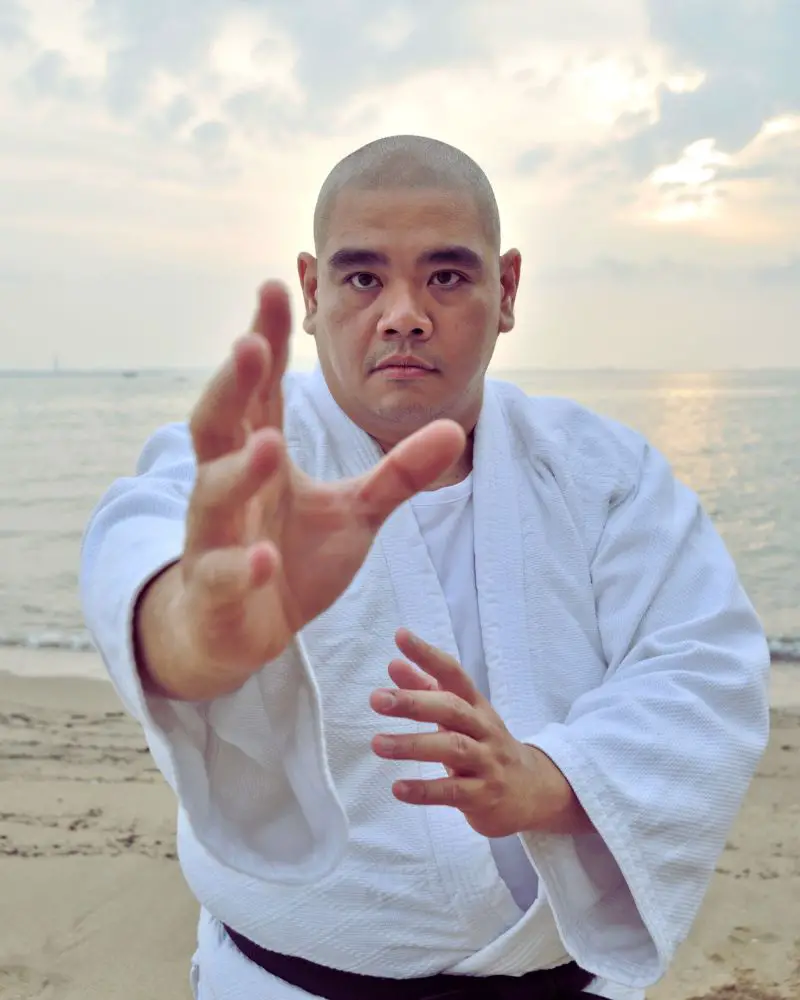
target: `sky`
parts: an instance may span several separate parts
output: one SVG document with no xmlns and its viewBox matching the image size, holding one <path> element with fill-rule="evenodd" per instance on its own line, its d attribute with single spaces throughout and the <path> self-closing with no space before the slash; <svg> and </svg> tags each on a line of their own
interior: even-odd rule
<svg viewBox="0 0 800 1000">
<path fill-rule="evenodd" d="M 214 367 L 249 323 L 259 282 L 269 277 L 289 281 L 297 307 L 295 256 L 311 247 L 313 205 L 320 185 L 337 159 L 378 136 L 399 133 L 431 135 L 463 148 L 487 170 L 500 202 L 505 244 L 524 253 L 517 327 L 500 341 L 494 368 L 645 368 L 691 370 L 800 366 L 800 2 L 791 0 L 418 0 L 0 0 L 0 368 L 107 367 Z M 296 324 L 292 364 L 304 368 L 314 361 L 314 345 Z"/>
</svg>

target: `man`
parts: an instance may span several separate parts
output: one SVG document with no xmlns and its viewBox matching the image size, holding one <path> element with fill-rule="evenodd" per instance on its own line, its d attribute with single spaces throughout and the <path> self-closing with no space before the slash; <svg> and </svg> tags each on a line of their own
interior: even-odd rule
<svg viewBox="0 0 800 1000">
<path fill-rule="evenodd" d="M 286 291 L 271 283 L 262 290 L 254 325 L 201 397 L 189 425 L 164 427 L 146 444 L 136 477 L 115 483 L 92 516 L 83 551 L 82 590 L 86 617 L 122 700 L 143 725 L 153 756 L 179 798 L 179 858 L 202 910 L 191 982 L 201 999 L 281 1000 L 293 997 L 541 997 L 634 999 L 661 976 L 692 923 L 768 735 L 767 650 L 761 629 L 719 538 L 694 497 L 639 435 L 568 402 L 536 399 L 485 377 L 498 335 L 512 328 L 521 261 L 515 249 L 503 254 L 493 189 L 479 167 L 461 152 L 435 140 L 397 136 L 370 144 L 337 164 L 322 188 L 315 217 L 316 254 L 298 257 L 307 331 L 316 341 L 320 367 L 312 376 L 285 374 L 290 321 Z"/>
</svg>

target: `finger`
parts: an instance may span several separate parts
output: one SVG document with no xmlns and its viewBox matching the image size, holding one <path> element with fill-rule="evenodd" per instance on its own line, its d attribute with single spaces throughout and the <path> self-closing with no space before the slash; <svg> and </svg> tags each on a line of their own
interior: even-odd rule
<svg viewBox="0 0 800 1000">
<path fill-rule="evenodd" d="M 262 541 L 248 548 L 247 556 L 249 564 L 251 590 L 261 590 L 273 580 L 280 566 L 280 555 L 276 546 L 272 543 Z"/>
<path fill-rule="evenodd" d="M 195 407 L 190 419 L 190 431 L 198 464 L 212 461 L 241 447 L 245 439 L 244 420 L 249 402 L 256 390 L 269 363 L 267 346 L 255 336 L 249 335 L 235 343 L 231 356 L 209 383 Z"/>
<path fill-rule="evenodd" d="M 258 305 L 252 326 L 252 332 L 268 345 L 271 362 L 264 371 L 249 405 L 247 414 L 249 425 L 254 428 L 269 426 L 280 428 L 283 423 L 282 381 L 288 364 L 291 327 L 291 310 L 289 296 L 285 286 L 278 282 L 266 282 L 259 292 Z"/>
<path fill-rule="evenodd" d="M 390 677 L 397 687 L 406 690 L 438 690 L 438 684 L 431 676 L 417 669 L 404 660 L 394 660 L 389 664 L 388 671 Z"/>
<path fill-rule="evenodd" d="M 398 506 L 433 483 L 457 462 L 464 449 L 466 441 L 463 429 L 455 422 L 448 420 L 437 420 L 425 426 L 404 440 L 389 452 L 377 467 L 357 482 L 354 497 L 357 509 L 373 530 L 377 530 Z"/>
<path fill-rule="evenodd" d="M 244 598 L 255 590 L 265 587 L 275 576 L 280 564 L 280 557 L 274 545 L 269 542 L 260 542 L 252 546 L 223 549 L 219 549 L 206 553 L 191 563 L 187 571 L 187 584 L 194 600 L 198 603 L 200 611 L 216 616 L 231 608 L 238 612 L 242 607 Z"/>
<path fill-rule="evenodd" d="M 415 691 L 381 689 L 371 693 L 370 704 L 374 711 L 384 716 L 405 718 L 420 722 L 440 725 L 444 728 L 481 740 L 489 735 L 490 728 L 482 715 L 465 701 L 450 692 L 442 691 Z"/>
<path fill-rule="evenodd" d="M 450 777 L 428 780 L 405 780 L 394 783 L 392 790 L 397 799 L 406 803 L 428 806 L 449 806 L 465 812 L 473 812 L 479 809 L 485 796 L 486 783 L 482 778 L 470 777 Z"/>
<path fill-rule="evenodd" d="M 372 747 L 377 756 L 387 759 L 440 763 L 452 771 L 460 775 L 479 775 L 485 770 L 487 751 L 483 745 L 460 732 L 439 731 L 433 733 L 411 734 L 380 734 L 373 738 Z"/>
<path fill-rule="evenodd" d="M 243 448 L 214 461 L 198 467 L 197 477 L 187 518 L 186 552 L 190 553 L 243 544 L 248 536 L 245 522 L 247 501 L 268 484 L 280 471 L 286 458 L 284 441 L 279 433 L 271 428 L 255 433 Z"/>
<path fill-rule="evenodd" d="M 438 683 L 429 675 L 419 670 L 405 661 L 397 659 L 390 662 L 388 670 L 389 675 L 399 689 L 410 690 L 438 690 Z"/>
<path fill-rule="evenodd" d="M 441 689 L 451 692 L 471 705 L 478 705 L 482 700 L 481 695 L 474 683 L 458 662 L 453 657 L 425 641 L 407 629 L 399 629 L 395 636 L 397 645 L 401 652 L 420 668 L 434 678 Z"/>
</svg>

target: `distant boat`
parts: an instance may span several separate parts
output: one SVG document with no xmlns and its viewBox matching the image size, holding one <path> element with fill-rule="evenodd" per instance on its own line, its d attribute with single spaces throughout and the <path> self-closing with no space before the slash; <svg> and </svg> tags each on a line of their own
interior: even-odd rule
<svg viewBox="0 0 800 1000">
<path fill-rule="evenodd" d="M 138 371 L 130 370 L 126 370 L 121 373 L 123 378 L 134 378 L 138 377 L 139 373 Z"/>
</svg>

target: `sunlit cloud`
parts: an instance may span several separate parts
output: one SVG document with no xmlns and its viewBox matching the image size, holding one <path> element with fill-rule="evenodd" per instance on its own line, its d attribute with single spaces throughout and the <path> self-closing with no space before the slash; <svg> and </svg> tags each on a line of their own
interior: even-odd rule
<svg viewBox="0 0 800 1000">
<path fill-rule="evenodd" d="M 712 218 L 720 209 L 722 202 L 719 188 L 713 184 L 720 168 L 729 164 L 732 158 L 716 149 L 714 138 L 700 140 L 687 147 L 677 162 L 658 167 L 647 180 L 652 190 L 654 205 L 652 211 L 653 218 L 660 222 L 671 223 L 691 222 Z"/>
<path fill-rule="evenodd" d="M 264 273 L 294 281 L 294 254 L 309 245 L 313 200 L 324 175 L 340 156 L 383 133 L 412 132 L 438 136 L 465 149 L 484 166 L 497 188 L 506 239 L 522 248 L 525 260 L 517 334 L 502 341 L 499 361 L 510 364 L 573 364 L 576 357 L 595 358 L 588 341 L 600 335 L 603 355 L 623 363 L 691 356 L 697 365 L 714 365 L 714 340 L 693 325 L 695 308 L 728 319 L 726 297 L 752 285 L 752 305 L 732 314 L 742 328 L 742 358 L 800 356 L 796 337 L 788 341 L 781 318 L 792 305 L 792 275 L 800 256 L 800 68 L 790 40 L 800 33 L 800 5 L 783 1 L 761 7 L 739 0 L 720 5 L 691 0 L 563 0 L 558 5 L 504 0 L 503 15 L 482 0 L 333 1 L 308 5 L 280 0 L 235 4 L 222 0 L 5 0 L 0 9 L 0 274 L 7 314 L 25 315 L 34 333 L 21 342 L 8 318 L 0 318 L 0 364 L 50 357 L 55 327 L 68 325 L 75 363 L 137 363 L 137 351 L 173 364 L 189 353 L 213 359 Z M 674 355 L 654 332 L 649 346 L 635 338 L 662 322 L 687 344 Z M 124 298 L 130 311 L 116 319 L 119 342 L 109 339 L 106 318 Z M 749 344 L 745 323 L 763 309 L 758 343 Z M 53 312 L 32 289 L 47 281 Z M 301 337 L 296 356 L 310 360 L 314 345 Z M 549 331 L 547 342 L 519 331 Z M 674 294 L 692 283 L 692 298 Z"/>
</svg>

